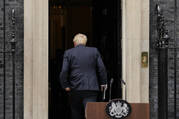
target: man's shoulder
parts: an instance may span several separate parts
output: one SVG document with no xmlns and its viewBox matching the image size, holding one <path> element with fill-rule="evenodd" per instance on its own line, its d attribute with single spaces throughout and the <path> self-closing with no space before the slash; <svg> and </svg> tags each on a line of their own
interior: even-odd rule
<svg viewBox="0 0 179 119">
<path fill-rule="evenodd" d="M 73 51 L 75 48 L 72 48 L 65 50 L 65 53 L 69 53 Z"/>
<path fill-rule="evenodd" d="M 73 48 L 65 50 L 64 55 L 66 56 L 70 56 L 72 54 Z"/>
<path fill-rule="evenodd" d="M 95 47 L 85 47 L 87 48 L 91 50 L 97 51 L 96 50 L 98 49 Z"/>
<path fill-rule="evenodd" d="M 96 47 L 92 47 L 86 46 L 85 47 L 77 48 L 72 48 L 65 51 L 66 54 L 72 54 L 70 53 L 74 54 L 72 53 L 77 51 L 78 53 L 79 49 L 81 51 L 85 51 L 86 50 L 92 52 L 90 51 L 95 52 L 97 52 L 98 51 Z M 81 48 L 82 48 L 82 49 L 81 50 Z"/>
</svg>

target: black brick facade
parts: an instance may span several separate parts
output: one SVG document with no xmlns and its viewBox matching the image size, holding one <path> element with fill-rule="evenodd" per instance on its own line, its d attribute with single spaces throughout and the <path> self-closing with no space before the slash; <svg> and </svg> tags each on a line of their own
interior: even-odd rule
<svg viewBox="0 0 179 119">
<path fill-rule="evenodd" d="M 24 31 L 23 26 L 24 28 L 24 15 L 23 0 L 0 0 L 0 53 L 0 103 L 0 119 L 13 119 L 13 109 L 15 108 L 14 112 L 15 116 L 15 119 L 23 119 L 23 48 L 24 50 L 23 45 L 24 36 L 23 38 Z M 10 41 L 12 40 L 12 34 L 13 30 L 12 25 L 12 9 L 16 10 L 15 11 L 15 38 L 16 42 L 15 59 L 14 57 L 15 65 L 15 85 L 14 83 L 15 89 L 15 105 L 13 108 L 13 59 L 11 51 L 11 45 Z M 4 51 L 7 53 L 2 53 Z"/>
<path fill-rule="evenodd" d="M 163 112 L 168 114 L 167 115 L 168 119 L 179 119 L 179 49 L 175 49 L 173 48 L 179 47 L 179 10 L 177 9 L 179 6 L 179 1 L 175 0 L 151 0 L 150 3 L 150 98 L 151 110 L 150 108 L 151 115 L 151 119 L 158 119 L 158 114 L 159 116 L 158 109 L 158 77 L 158 50 L 154 48 L 155 41 L 156 41 L 158 37 L 156 25 L 157 20 L 157 16 L 155 13 L 155 8 L 156 4 L 159 4 L 162 10 L 163 16 L 165 17 L 166 23 L 166 27 L 169 32 L 170 40 L 169 38 L 169 43 L 167 63 L 168 71 L 167 70 L 168 80 L 168 90 L 167 103 L 168 101 L 167 108 L 167 112 Z"/>
</svg>

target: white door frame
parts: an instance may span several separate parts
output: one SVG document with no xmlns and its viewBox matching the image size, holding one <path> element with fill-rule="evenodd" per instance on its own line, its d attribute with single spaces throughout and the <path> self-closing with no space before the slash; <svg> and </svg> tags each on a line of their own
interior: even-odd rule
<svg viewBox="0 0 179 119">
<path fill-rule="evenodd" d="M 24 119 L 48 119 L 48 0 L 24 0 Z"/>
<path fill-rule="evenodd" d="M 24 119 L 48 119 L 48 0 L 24 0 Z M 141 52 L 145 51 L 149 52 L 149 0 L 122 0 L 122 30 L 122 63 L 122 70 L 123 78 L 127 83 L 127 100 L 130 102 L 149 103 L 149 68 L 141 68 Z M 124 98 L 125 97 L 125 93 L 123 93 Z"/>
</svg>

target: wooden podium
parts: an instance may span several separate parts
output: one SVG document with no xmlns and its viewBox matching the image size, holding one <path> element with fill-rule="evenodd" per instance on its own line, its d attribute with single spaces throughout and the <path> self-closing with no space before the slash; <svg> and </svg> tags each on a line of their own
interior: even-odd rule
<svg viewBox="0 0 179 119">
<path fill-rule="evenodd" d="M 86 119 L 110 119 L 107 115 L 105 111 L 105 109 L 107 102 L 91 102 L 87 103 L 87 104 L 85 112 Z M 131 114 L 125 119 L 149 119 L 149 104 L 147 103 L 132 103 L 131 105 L 130 103 L 132 110 Z"/>
</svg>

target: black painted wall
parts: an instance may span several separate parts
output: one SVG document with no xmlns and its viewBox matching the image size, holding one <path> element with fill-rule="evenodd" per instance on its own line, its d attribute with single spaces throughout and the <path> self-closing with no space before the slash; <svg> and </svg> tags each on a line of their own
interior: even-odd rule
<svg viewBox="0 0 179 119">
<path fill-rule="evenodd" d="M 167 106 L 167 111 L 162 113 L 165 114 L 166 112 L 167 117 L 167 119 L 179 119 L 179 48 L 179 8 L 179 1 L 177 0 L 150 0 L 150 98 L 151 110 L 150 108 L 151 114 L 151 119 L 159 119 L 158 102 L 159 102 L 158 97 L 160 93 L 158 90 L 160 85 L 157 84 L 159 84 L 158 69 L 158 53 L 159 51 L 155 48 L 154 47 L 155 41 L 156 41 L 158 37 L 156 25 L 157 16 L 155 13 L 155 8 L 156 4 L 159 4 L 161 8 L 166 21 L 166 27 L 169 31 L 170 40 L 169 41 L 169 47 L 167 51 L 167 70 L 168 68 L 167 74 L 168 82 L 167 80 L 168 88 L 167 90 L 168 92 L 166 108 Z M 178 48 L 176 49 L 173 48 Z"/>
<path fill-rule="evenodd" d="M 23 30 L 24 25 L 23 0 L 0 0 L 0 119 L 13 119 L 13 112 L 15 116 L 15 119 L 23 119 L 23 40 L 24 28 Z M 11 45 L 10 41 L 12 40 L 12 34 L 13 30 L 12 25 L 12 9 L 16 10 L 15 11 L 15 35 L 16 47 L 14 61 L 15 61 L 15 65 L 14 69 L 15 73 L 15 82 L 14 87 L 15 85 L 15 92 L 14 90 L 15 96 L 15 105 L 14 107 L 13 100 L 13 59 L 11 51 Z M 5 51 L 7 53 L 1 53 Z"/>
</svg>

